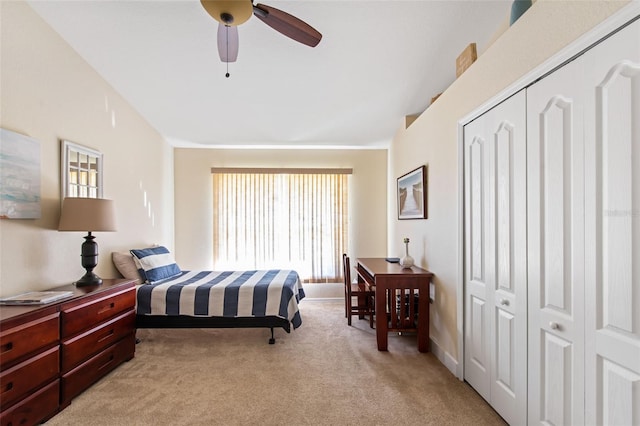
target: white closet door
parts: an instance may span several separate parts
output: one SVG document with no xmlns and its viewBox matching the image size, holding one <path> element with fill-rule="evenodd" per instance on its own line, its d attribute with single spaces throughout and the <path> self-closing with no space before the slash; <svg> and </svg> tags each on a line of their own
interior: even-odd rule
<svg viewBox="0 0 640 426">
<path fill-rule="evenodd" d="M 527 318 L 526 271 L 526 133 L 525 92 L 521 91 L 465 127 L 465 192 L 466 254 L 465 317 L 465 379 L 511 424 L 520 424 L 526 421 L 527 383 L 526 322 Z"/>
<path fill-rule="evenodd" d="M 586 326 L 586 421 L 591 424 L 622 425 L 640 425 L 640 21 L 636 21 L 587 53 L 585 67 L 588 98 L 586 113 L 586 246 L 586 308 L 588 312 Z"/>
<path fill-rule="evenodd" d="M 584 98 L 581 79 L 583 64 L 580 57 L 527 89 L 528 140 L 528 246 L 529 330 L 529 424 L 571 425 L 584 423 L 584 168 L 583 112 Z"/>
<path fill-rule="evenodd" d="M 486 181 L 488 156 L 488 140 L 485 130 L 485 120 L 483 115 L 464 127 L 465 202 L 465 249 L 466 253 L 465 274 L 465 316 L 464 324 L 465 352 L 464 377 L 486 401 L 490 401 L 490 367 L 491 363 L 490 344 L 493 337 L 493 322 L 487 300 L 492 277 L 488 277 L 486 254 L 490 249 L 487 244 L 485 217 L 490 206 L 488 200 L 488 186 Z"/>
</svg>

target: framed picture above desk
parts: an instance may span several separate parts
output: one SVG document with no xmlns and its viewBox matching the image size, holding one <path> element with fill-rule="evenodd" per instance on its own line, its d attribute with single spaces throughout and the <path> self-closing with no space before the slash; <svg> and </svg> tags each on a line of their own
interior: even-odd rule
<svg viewBox="0 0 640 426">
<path fill-rule="evenodd" d="M 421 166 L 416 169 L 402 176 L 397 179 L 397 197 L 398 219 L 427 219 L 427 166 Z"/>
</svg>

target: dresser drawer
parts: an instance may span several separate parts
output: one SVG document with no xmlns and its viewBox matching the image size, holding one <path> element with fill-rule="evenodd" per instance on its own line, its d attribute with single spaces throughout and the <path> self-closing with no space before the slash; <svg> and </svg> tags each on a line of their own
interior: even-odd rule
<svg viewBox="0 0 640 426">
<path fill-rule="evenodd" d="M 35 389 L 57 377 L 59 370 L 60 361 L 59 354 L 59 349 L 56 345 L 55 347 L 33 357 L 11 368 L 0 373 L 0 406 L 4 408 L 9 406 L 18 399 L 25 396 Z"/>
<path fill-rule="evenodd" d="M 0 369 L 3 369 L 15 361 L 25 356 L 49 345 L 55 344 L 59 339 L 60 332 L 59 319 L 59 315 L 57 312 L 35 320 L 7 329 L 0 330 Z"/>
<path fill-rule="evenodd" d="M 71 371 L 62 376 L 61 389 L 61 399 L 63 407 L 67 406 L 73 398 L 86 389 L 95 382 L 125 361 L 134 357 L 135 347 L 135 333 L 132 331 L 131 333 L 114 345 L 111 346 Z"/>
<path fill-rule="evenodd" d="M 37 424 L 53 415 L 58 410 L 59 404 L 59 398 L 60 380 L 58 379 L 27 398 L 24 399 L 12 407 L 0 413 L 0 426 L 27 426 Z"/>
<path fill-rule="evenodd" d="M 135 328 L 135 311 L 132 310 L 108 321 L 102 325 L 70 339 L 62 341 L 62 372 L 68 371 L 76 366 L 83 361 L 119 340 L 123 337 L 134 332 Z"/>
<path fill-rule="evenodd" d="M 84 330 L 93 325 L 114 317 L 122 312 L 135 308 L 135 288 L 131 287 L 122 292 L 114 294 L 108 294 L 103 297 L 72 306 L 68 308 L 63 304 L 61 315 L 62 333 L 62 337 L 69 337 Z"/>
</svg>

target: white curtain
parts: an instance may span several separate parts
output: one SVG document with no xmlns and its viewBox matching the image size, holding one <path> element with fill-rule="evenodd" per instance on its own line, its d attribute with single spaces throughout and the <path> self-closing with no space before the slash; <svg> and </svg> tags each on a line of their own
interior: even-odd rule
<svg viewBox="0 0 640 426">
<path fill-rule="evenodd" d="M 348 207 L 347 202 L 348 173 L 288 173 L 266 172 L 242 173 L 219 173 L 213 172 L 214 227 L 214 270 L 279 269 L 295 269 L 305 282 L 340 282 L 342 273 L 341 257 L 347 248 Z"/>
</svg>

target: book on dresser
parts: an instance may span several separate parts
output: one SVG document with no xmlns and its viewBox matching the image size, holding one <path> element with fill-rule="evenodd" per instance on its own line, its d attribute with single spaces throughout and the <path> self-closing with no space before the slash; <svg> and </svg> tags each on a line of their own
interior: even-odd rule
<svg viewBox="0 0 640 426">
<path fill-rule="evenodd" d="M 64 299 L 73 296 L 73 291 L 37 291 L 35 292 L 30 292 L 4 298 L 0 298 L 0 304 L 5 305 L 36 305 L 45 304 Z"/>
</svg>

